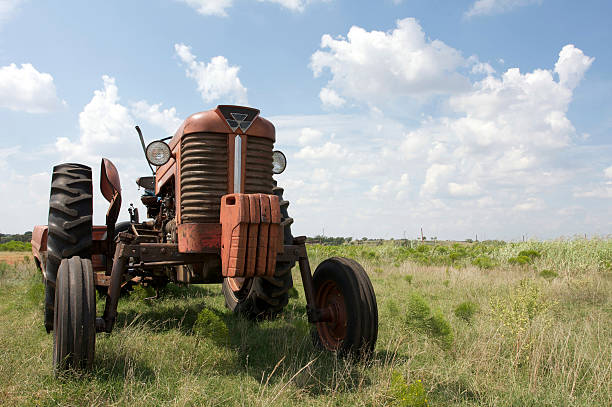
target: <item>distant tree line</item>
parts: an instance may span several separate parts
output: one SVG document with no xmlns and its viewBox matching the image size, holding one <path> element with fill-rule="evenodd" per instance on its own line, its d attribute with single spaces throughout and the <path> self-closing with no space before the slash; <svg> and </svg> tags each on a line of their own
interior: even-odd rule
<svg viewBox="0 0 612 407">
<path fill-rule="evenodd" d="M 32 238 L 32 233 L 31 231 L 27 231 L 22 234 L 4 234 L 0 233 L 0 244 L 7 243 L 11 241 L 25 242 L 29 242 Z"/>
<path fill-rule="evenodd" d="M 346 243 L 347 244 L 351 242 L 353 238 L 351 237 L 331 237 L 318 235 L 313 237 L 307 237 L 306 242 L 310 244 L 336 245 L 341 245 Z"/>
</svg>

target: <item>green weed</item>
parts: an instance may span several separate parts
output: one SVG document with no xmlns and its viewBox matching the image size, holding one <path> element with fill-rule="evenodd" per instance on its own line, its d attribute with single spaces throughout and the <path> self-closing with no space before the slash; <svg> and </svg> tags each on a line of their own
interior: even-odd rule
<svg viewBox="0 0 612 407">
<path fill-rule="evenodd" d="M 192 329 L 193 333 L 198 336 L 209 338 L 218 343 L 226 343 L 229 339 L 229 331 L 227 326 L 224 321 L 210 309 L 204 308 L 199 313 L 196 321 Z"/>
<path fill-rule="evenodd" d="M 558 275 L 557 273 L 553 271 L 548 269 L 544 269 L 538 273 L 539 276 L 548 280 L 551 280 L 559 276 Z"/>
<path fill-rule="evenodd" d="M 432 312 L 431 308 L 420 294 L 414 292 L 410 294 L 407 303 L 406 320 L 406 325 L 413 330 L 425 333 L 435 341 L 438 345 L 444 349 L 449 349 L 453 343 L 454 337 L 450 323 L 446 319 L 443 314 L 439 311 Z"/>
<path fill-rule="evenodd" d="M 408 385 L 406 378 L 398 371 L 394 370 L 392 373 L 391 382 L 391 393 L 394 399 L 396 406 L 405 407 L 424 407 L 429 406 L 426 392 L 421 380 L 418 380 Z"/>
<path fill-rule="evenodd" d="M 469 323 L 473 317 L 478 310 L 477 304 L 471 301 L 466 301 L 461 303 L 455 308 L 454 312 L 455 316 Z"/>
</svg>

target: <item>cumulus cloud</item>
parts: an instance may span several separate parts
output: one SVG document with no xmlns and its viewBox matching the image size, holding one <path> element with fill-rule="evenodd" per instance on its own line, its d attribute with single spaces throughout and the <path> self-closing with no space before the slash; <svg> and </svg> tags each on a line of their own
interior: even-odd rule
<svg viewBox="0 0 612 407">
<path fill-rule="evenodd" d="M 180 125 L 181 125 L 182 121 L 177 115 L 175 106 L 167 109 L 160 110 L 162 105 L 161 103 L 151 105 L 145 99 L 131 104 L 131 111 L 134 117 L 140 119 L 144 120 L 156 126 L 161 128 L 169 135 L 173 135 Z"/>
<path fill-rule="evenodd" d="M 102 78 L 103 88 L 94 91 L 91 99 L 84 107 L 79 116 L 79 136 L 75 138 L 61 137 L 56 140 L 55 147 L 59 155 L 56 162 L 79 162 L 92 167 L 95 180 L 99 180 L 99 166 L 102 157 L 109 158 L 117 167 L 120 175 L 124 205 L 121 218 L 125 219 L 127 215 L 126 206 L 131 202 L 140 207 L 141 214 L 144 209 L 140 204 L 139 193 L 134 182 L 136 178 L 150 173 L 135 130 L 135 117 L 145 121 L 154 126 L 154 131 L 145 131 L 145 139 L 151 140 L 150 132 L 161 131 L 164 136 L 175 131 L 180 124 L 175 108 L 162 109 L 161 104 L 150 104 L 144 100 L 126 105 L 122 103 L 116 79 L 105 74 Z M 94 221 L 103 223 L 108 204 L 97 194 L 94 203 Z"/>
<path fill-rule="evenodd" d="M 308 146 L 303 147 L 299 152 L 295 154 L 295 157 L 300 159 L 313 160 L 341 159 L 347 155 L 347 154 L 344 148 L 339 144 L 327 141 L 324 145 L 318 147 Z"/>
<path fill-rule="evenodd" d="M 94 96 L 79 115 L 80 139 L 75 142 L 66 137 L 58 138 L 55 145 L 58 151 L 63 155 L 66 160 L 74 160 L 79 159 L 94 163 L 103 154 L 110 156 L 121 151 L 117 147 L 123 140 L 134 137 L 134 123 L 127 107 L 119 103 L 118 89 L 114 78 L 105 75 L 102 77 L 103 83 L 103 89 L 94 91 Z"/>
<path fill-rule="evenodd" d="M 514 188 L 519 192 L 528 182 L 562 182 L 566 177 L 561 166 L 555 168 L 551 158 L 555 151 L 571 146 L 576 135 L 575 129 L 566 115 L 572 96 L 572 91 L 592 63 L 592 58 L 585 57 L 581 51 L 567 45 L 560 54 L 555 70 L 565 73 L 556 81 L 551 70 L 538 69 L 522 74 L 518 68 L 510 68 L 499 77 L 491 75 L 473 84 L 472 91 L 450 97 L 448 104 L 455 113 L 456 117 L 445 117 L 424 121 L 420 129 L 407 134 L 401 149 L 408 157 L 413 157 L 427 145 L 429 163 L 421 193 L 428 196 L 477 196 L 484 190 L 497 190 L 505 188 Z M 519 203 L 518 209 L 527 207 Z"/>
<path fill-rule="evenodd" d="M 346 37 L 333 38 L 329 33 L 322 36 L 321 49 L 312 54 L 310 66 L 316 78 L 329 71 L 331 78 L 321 92 L 320 97 L 324 104 L 339 106 L 343 104 L 343 97 L 370 104 L 388 101 L 389 98 L 410 97 L 422 97 L 437 94 L 446 94 L 468 89 L 469 83 L 468 79 L 456 71 L 469 62 L 461 56 L 460 52 L 439 40 L 429 40 L 426 36 L 417 20 L 410 18 L 398 20 L 396 28 L 389 32 L 369 31 L 357 26 L 351 27 Z"/>
<path fill-rule="evenodd" d="M 577 48 L 573 44 L 569 44 L 564 46 L 559 54 L 559 58 L 555 66 L 555 71 L 559 77 L 559 83 L 569 89 L 574 89 L 583 78 L 585 73 L 593 63 L 594 59 L 584 55 L 583 51 Z"/>
<path fill-rule="evenodd" d="M 344 105 L 346 100 L 339 96 L 337 92 L 332 89 L 326 88 L 322 88 L 319 94 L 319 97 L 324 107 L 338 108 Z"/>
<path fill-rule="evenodd" d="M 397 179 L 391 179 L 381 184 L 374 185 L 370 190 L 366 192 L 366 196 L 376 200 L 384 200 L 390 197 L 393 199 L 398 200 L 406 199 L 408 196 L 409 178 L 409 174 L 404 173 Z"/>
<path fill-rule="evenodd" d="M 0 107 L 6 108 L 16 111 L 24 111 L 30 113 L 44 113 L 54 111 L 60 108 L 65 102 L 59 100 L 57 96 L 53 77 L 48 73 L 41 73 L 30 64 L 22 64 L 20 68 L 13 64 L 6 66 L 0 67 Z"/>
<path fill-rule="evenodd" d="M 469 18 L 470 17 L 486 15 L 491 15 L 504 13 L 512 10 L 516 8 L 533 4 L 540 4 L 543 0 L 477 0 L 472 5 L 469 10 L 465 12 L 464 16 Z"/>
<path fill-rule="evenodd" d="M 217 56 L 212 58 L 210 62 L 206 63 L 197 60 L 195 55 L 193 55 L 189 46 L 182 44 L 175 44 L 175 52 L 180 59 L 186 66 L 186 75 L 196 81 L 198 90 L 201 94 L 202 98 L 205 102 L 210 102 L 221 99 L 230 103 L 242 104 L 247 105 L 247 90 L 242 84 L 238 76 L 240 67 L 234 66 L 230 66 L 228 60 L 223 56 Z"/>
<path fill-rule="evenodd" d="M 232 6 L 234 0 L 177 0 L 186 4 L 190 7 L 197 11 L 199 14 L 208 16 L 209 15 L 225 17 L 228 15 L 226 10 Z"/>
<path fill-rule="evenodd" d="M 306 145 L 311 144 L 318 141 L 322 138 L 323 134 L 320 130 L 313 129 L 309 127 L 306 127 L 301 130 L 301 133 L 298 138 L 298 143 L 301 145 Z"/>
</svg>

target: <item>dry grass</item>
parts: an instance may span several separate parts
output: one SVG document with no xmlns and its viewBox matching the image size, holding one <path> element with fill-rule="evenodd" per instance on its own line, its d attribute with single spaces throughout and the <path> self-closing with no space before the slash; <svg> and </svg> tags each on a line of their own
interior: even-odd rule
<svg viewBox="0 0 612 407">
<path fill-rule="evenodd" d="M 161 301 L 145 302 L 134 297 L 120 301 L 118 329 L 111 335 L 98 335 L 95 371 L 82 376 L 55 380 L 51 372 L 51 338 L 42 328 L 42 287 L 31 263 L 6 268 L 0 280 L 0 398 L 5 405 L 126 405 L 347 406 L 424 405 L 400 400 L 391 387 L 392 376 L 403 377 L 407 386 L 421 380 L 429 405 L 498 406 L 593 406 L 612 405 L 612 277 L 598 257 L 589 261 L 593 251 L 587 246 L 584 258 L 574 252 L 568 260 L 557 259 L 555 264 L 566 264 L 557 278 L 543 279 L 537 274 L 542 267 L 551 267 L 552 261 L 545 256 L 536 261 L 549 263 L 518 267 L 501 266 L 488 271 L 473 267 L 424 266 L 409 262 L 387 262 L 383 258 L 360 258 L 372 280 L 379 304 L 380 336 L 373 359 L 365 363 L 341 360 L 312 348 L 299 275 L 294 269 L 294 278 L 299 294 L 279 320 L 255 324 L 235 317 L 225 310 L 218 285 L 171 289 Z M 417 291 L 433 309 L 442 313 L 452 326 L 454 341 L 449 349 L 443 349 L 432 337 L 408 328 L 406 297 Z M 206 307 L 227 323 L 229 337 L 226 344 L 190 333 L 198 313 Z M 469 323 L 455 316 L 453 309 L 466 300 L 476 304 L 478 310 Z M 513 256 L 519 248 L 514 247 L 506 254 L 495 252 L 493 256 Z M 314 266 L 322 259 L 316 250 L 311 261 Z M 600 256 L 605 247 L 595 253 Z"/>
</svg>

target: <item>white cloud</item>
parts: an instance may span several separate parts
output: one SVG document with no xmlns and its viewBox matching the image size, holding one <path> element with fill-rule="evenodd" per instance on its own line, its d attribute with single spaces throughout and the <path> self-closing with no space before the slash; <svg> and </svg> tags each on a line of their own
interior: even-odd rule
<svg viewBox="0 0 612 407">
<path fill-rule="evenodd" d="M 332 89 L 326 88 L 322 88 L 319 94 L 319 97 L 324 107 L 338 108 L 344 105 L 346 100 L 339 96 L 337 92 Z"/>
<path fill-rule="evenodd" d="M 583 51 L 577 48 L 572 44 L 568 44 L 562 48 L 559 54 L 559 58 L 555 66 L 555 71 L 559 76 L 559 83 L 563 86 L 573 90 L 583 78 L 585 73 L 593 63 L 594 59 L 584 55 Z"/>
<path fill-rule="evenodd" d="M 232 6 L 234 0 L 177 0 L 186 4 L 197 11 L 200 15 L 209 15 L 225 17 L 227 16 L 226 10 Z"/>
<path fill-rule="evenodd" d="M 142 100 L 131 104 L 131 111 L 135 118 L 138 118 L 146 121 L 163 129 L 167 135 L 174 135 L 175 132 L 181 124 L 182 120 L 176 116 L 176 108 L 172 107 L 167 109 L 160 110 L 162 103 L 150 105 L 147 101 Z"/>
<path fill-rule="evenodd" d="M 65 160 L 73 160 L 80 159 L 89 162 L 97 161 L 100 156 L 108 153 L 110 157 L 122 150 L 116 147 L 123 141 L 134 137 L 134 123 L 128 109 L 119 102 L 118 88 L 114 78 L 104 75 L 103 77 L 104 89 L 94 91 L 94 96 L 79 115 L 80 137 L 77 143 L 66 137 L 57 138 L 56 144 L 57 150 L 63 154 Z"/>
<path fill-rule="evenodd" d="M 544 203 L 541 199 L 533 197 L 528 197 L 525 201 L 518 204 L 514 206 L 514 209 L 518 211 L 530 211 L 541 210 L 545 208 L 545 204 Z"/>
<path fill-rule="evenodd" d="M 343 147 L 339 144 L 333 143 L 328 141 L 323 145 L 319 147 L 306 146 L 302 148 L 299 152 L 295 154 L 295 157 L 300 159 L 313 160 L 341 159 L 347 155 L 347 153 Z"/>
<path fill-rule="evenodd" d="M 0 68 L 0 108 L 6 108 L 16 111 L 24 111 L 30 113 L 44 113 L 54 111 L 60 108 L 65 102 L 59 100 L 56 94 L 56 90 L 53 78 L 50 74 L 37 71 L 31 64 L 22 64 L 20 69 L 15 64 L 11 64 Z"/>
<path fill-rule="evenodd" d="M 340 104 L 340 98 L 347 98 L 369 104 L 383 103 L 399 97 L 417 98 L 431 95 L 452 93 L 469 88 L 469 80 L 456 70 L 467 64 L 467 60 L 462 57 L 460 52 L 439 40 L 429 40 L 416 20 L 412 18 L 397 20 L 397 27 L 389 32 L 369 31 L 357 26 L 351 27 L 346 37 L 333 38 L 328 34 L 322 35 L 321 48 L 312 55 L 310 65 L 315 77 L 320 77 L 327 69 L 331 74 L 331 78 L 326 86 L 321 92 L 321 99 L 336 105 Z"/>
<path fill-rule="evenodd" d="M 114 78 L 103 75 L 103 89 L 95 90 L 92 98 L 79 115 L 80 136 L 74 140 L 67 137 L 61 137 L 56 140 L 55 146 L 58 153 L 57 162 L 79 162 L 92 167 L 96 186 L 99 181 L 100 161 L 102 157 L 109 158 L 117 167 L 121 180 L 123 200 L 123 207 L 121 219 L 126 219 L 128 203 L 133 202 L 143 215 L 145 210 L 140 204 L 140 194 L 134 182 L 137 177 L 150 174 L 134 125 L 134 116 L 142 118 L 166 134 L 173 132 L 180 123 L 176 116 L 176 108 L 161 109 L 161 104 L 150 104 L 144 100 L 131 104 L 131 109 L 121 103 L 118 87 Z M 94 220 L 98 223 L 103 223 L 108 204 L 99 194 L 94 194 Z M 146 137 L 151 132 L 144 132 Z"/>
<path fill-rule="evenodd" d="M 19 6 L 24 0 L 0 0 L 0 28 L 3 23 L 12 17 Z"/>
<path fill-rule="evenodd" d="M 604 171 L 604 174 L 606 178 L 612 178 L 612 166 L 609 166 L 611 167 L 607 167 Z"/>
<path fill-rule="evenodd" d="M 370 190 L 366 192 L 366 196 L 376 200 L 385 200 L 390 197 L 393 199 L 398 200 L 406 199 L 408 197 L 409 177 L 410 176 L 406 173 L 400 175 L 399 179 L 395 180 L 391 179 L 381 184 L 374 185 Z"/>
<path fill-rule="evenodd" d="M 323 134 L 321 131 L 308 127 L 301 129 L 301 133 L 297 140 L 300 145 L 307 145 L 318 141 L 322 138 Z"/>
<path fill-rule="evenodd" d="M 543 0 L 477 0 L 472 5 L 469 10 L 465 12 L 464 17 L 470 17 L 484 15 L 491 15 L 504 13 L 516 8 L 533 4 L 539 4 Z"/>
<path fill-rule="evenodd" d="M 483 74 L 490 75 L 495 73 L 496 72 L 494 68 L 489 64 L 487 63 L 478 62 L 473 65 L 471 69 L 471 73 L 476 74 Z"/>
<path fill-rule="evenodd" d="M 230 66 L 228 60 L 222 56 L 213 57 L 210 62 L 206 63 L 197 60 L 195 56 L 191 53 L 191 47 L 181 44 L 175 44 L 175 50 L 177 55 L 186 66 L 186 75 L 196 81 L 198 90 L 201 94 L 202 98 L 205 102 L 210 102 L 221 99 L 230 103 L 247 105 L 247 90 L 242 84 L 238 77 L 239 67 L 235 66 Z"/>
<path fill-rule="evenodd" d="M 233 0 L 176 0 L 185 3 L 202 15 L 209 16 L 214 16 L 227 17 L 228 15 L 227 10 L 233 6 Z M 331 1 L 329 0 L 258 0 L 259 3 L 263 2 L 274 3 L 294 12 L 303 12 L 308 5 L 317 1 Z"/>
<path fill-rule="evenodd" d="M 448 186 L 450 195 L 458 197 L 471 197 L 476 196 L 481 194 L 481 189 L 477 183 L 473 182 L 465 184 L 461 184 L 452 182 L 448 184 Z"/>
<path fill-rule="evenodd" d="M 279 4 L 281 6 L 295 12 L 303 12 L 307 4 L 311 2 L 307 0 L 257 0 L 260 2 L 267 2 Z"/>
</svg>

